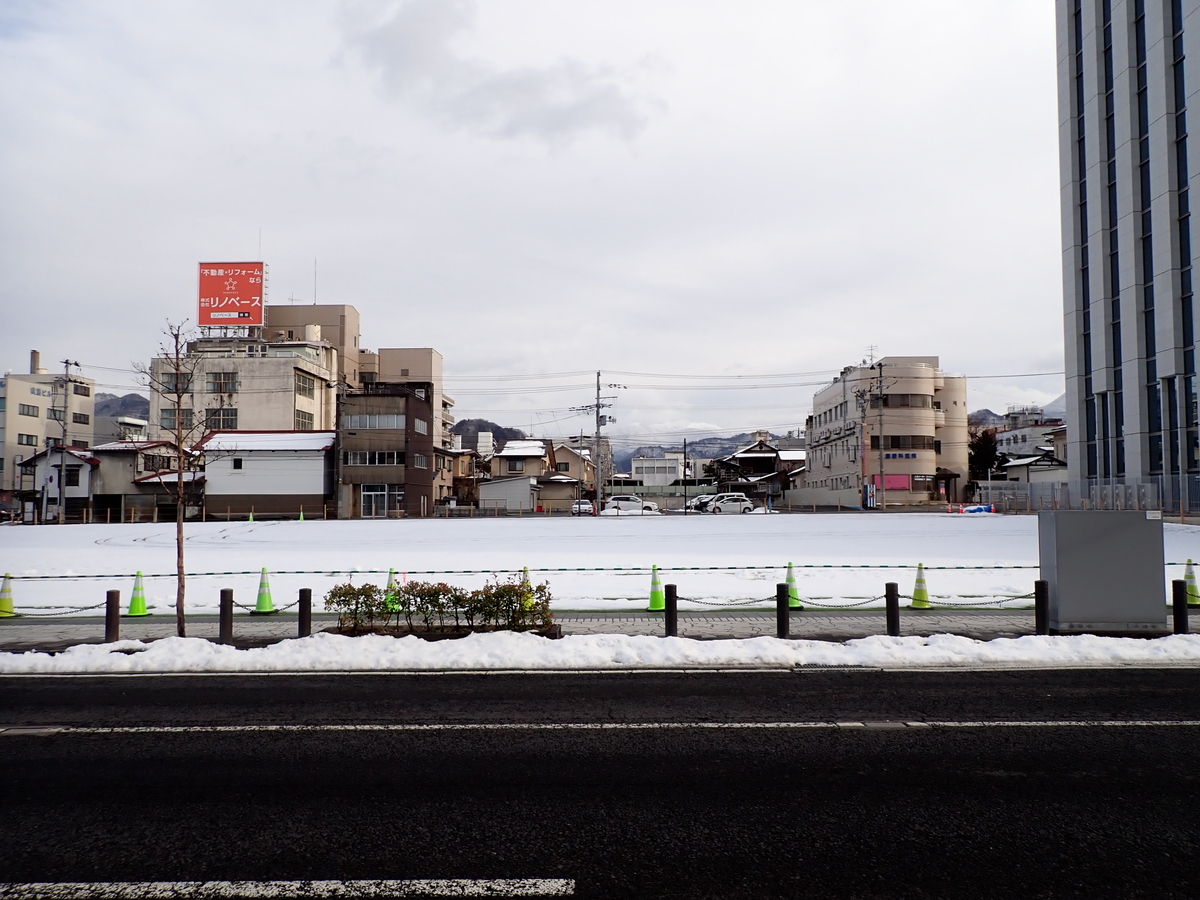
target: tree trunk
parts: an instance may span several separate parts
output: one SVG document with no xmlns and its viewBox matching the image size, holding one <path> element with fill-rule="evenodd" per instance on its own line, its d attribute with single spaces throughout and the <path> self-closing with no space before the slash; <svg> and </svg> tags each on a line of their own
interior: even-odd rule
<svg viewBox="0 0 1200 900">
<path fill-rule="evenodd" d="M 182 447 L 178 445 L 177 452 L 176 516 L 177 574 L 176 619 L 178 637 L 186 637 L 185 610 L 185 572 L 184 549 L 184 521 L 186 509 L 186 498 L 184 477 L 185 465 Z"/>
</svg>

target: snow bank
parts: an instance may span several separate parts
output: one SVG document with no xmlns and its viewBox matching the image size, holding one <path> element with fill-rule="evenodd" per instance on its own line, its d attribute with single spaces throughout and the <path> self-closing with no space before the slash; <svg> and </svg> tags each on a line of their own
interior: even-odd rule
<svg viewBox="0 0 1200 900">
<path fill-rule="evenodd" d="M 376 635 L 349 637 L 323 633 L 258 649 L 240 650 L 194 638 L 169 638 L 149 643 L 126 641 L 103 645 L 79 645 L 57 655 L 35 652 L 0 654 L 0 674 L 366 671 L 435 670 L 554 670 L 730 667 L 790 667 L 800 665 L 939 667 L 1003 665 L 1050 666 L 1143 664 L 1200 664 L 1200 635 L 1175 635 L 1151 640 L 1089 636 L 1032 636 L 984 641 L 944 634 L 922 637 L 870 637 L 839 643 L 815 641 L 786 641 L 768 637 L 715 641 L 619 635 L 570 636 L 555 641 L 524 633 L 477 634 L 458 640 L 428 642 L 412 636 L 397 638 Z"/>
</svg>

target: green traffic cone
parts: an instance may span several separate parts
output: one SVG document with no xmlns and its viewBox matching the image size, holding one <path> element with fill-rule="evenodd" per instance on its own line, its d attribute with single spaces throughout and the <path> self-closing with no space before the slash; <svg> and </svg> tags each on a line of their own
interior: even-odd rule
<svg viewBox="0 0 1200 900">
<path fill-rule="evenodd" d="M 523 569 L 522 582 L 525 584 L 530 584 L 530 576 L 529 569 L 526 565 Z"/>
<path fill-rule="evenodd" d="M 149 615 L 146 605 L 142 573 L 140 570 L 136 573 L 134 586 L 127 615 L 130 617 L 139 617 Z"/>
<path fill-rule="evenodd" d="M 302 506 L 299 513 L 299 521 L 305 521 L 303 510 Z"/>
<path fill-rule="evenodd" d="M 785 580 L 788 588 L 789 608 L 796 609 L 803 609 L 799 600 L 798 589 L 793 569 L 793 565 L 790 561 L 787 566 L 787 574 Z"/>
<path fill-rule="evenodd" d="M 919 562 L 910 608 L 919 609 L 927 609 L 931 608 L 924 572 L 923 564 Z"/>
<path fill-rule="evenodd" d="M 255 521 L 254 518 L 252 510 L 249 514 L 248 518 L 248 522 L 252 523 Z"/>
<path fill-rule="evenodd" d="M 656 564 L 652 568 L 652 576 L 648 611 L 665 611 L 665 598 L 658 572 L 658 568 Z"/>
<path fill-rule="evenodd" d="M 1193 561 L 1189 557 L 1185 569 L 1185 580 L 1187 587 L 1187 594 L 1188 606 L 1200 606 L 1200 592 L 1197 587 L 1196 577 L 1193 568 Z M 0 609 L 2 609 L 2 601 L 0 601 Z"/>
<path fill-rule="evenodd" d="M 397 599 L 397 587 L 394 567 L 390 567 L 387 583 L 385 589 L 385 599 L 389 612 L 396 612 L 399 607 Z"/>
<path fill-rule="evenodd" d="M 11 583 L 11 574 L 5 573 L 2 586 L 0 589 L 0 617 L 10 617 L 15 616 L 14 604 Z"/>
<path fill-rule="evenodd" d="M 267 570 L 264 566 L 261 572 L 260 583 L 258 591 L 256 606 L 252 613 L 254 615 L 262 615 L 273 614 L 277 612 L 273 606 Z"/>
</svg>

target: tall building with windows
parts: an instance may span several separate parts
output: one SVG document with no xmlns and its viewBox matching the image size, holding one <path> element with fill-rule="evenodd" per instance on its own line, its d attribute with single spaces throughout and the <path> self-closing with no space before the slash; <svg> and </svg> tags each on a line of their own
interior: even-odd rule
<svg viewBox="0 0 1200 900">
<path fill-rule="evenodd" d="M 1200 507 L 1193 280 L 1189 190 L 1200 154 L 1188 152 L 1188 105 L 1198 83 L 1194 69 L 1200 65 L 1200 0 L 1057 0 L 1059 114 L 1069 472 L 1084 492 L 1109 484 L 1157 483 L 1165 508 Z"/>
<path fill-rule="evenodd" d="M 17 509 L 17 491 L 40 489 L 28 476 L 23 481 L 20 463 L 42 450 L 63 446 L 64 437 L 67 447 L 88 448 L 93 443 L 94 421 L 94 381 L 71 373 L 69 380 L 62 370 L 55 373 L 41 367 L 40 353 L 31 350 L 29 374 L 7 372 L 0 379 L 0 509 Z"/>
</svg>

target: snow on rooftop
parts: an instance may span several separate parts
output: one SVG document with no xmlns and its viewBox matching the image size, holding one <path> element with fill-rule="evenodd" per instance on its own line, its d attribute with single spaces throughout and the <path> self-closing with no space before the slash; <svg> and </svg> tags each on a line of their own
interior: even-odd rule
<svg viewBox="0 0 1200 900">
<path fill-rule="evenodd" d="M 502 449 L 494 455 L 502 457 L 517 456 L 543 456 L 546 452 L 544 443 L 539 440 L 511 440 L 506 443 Z"/>
<path fill-rule="evenodd" d="M 246 451 L 309 451 L 326 450 L 333 446 L 335 438 L 335 432 L 313 431 L 295 431 L 291 432 L 215 432 L 202 442 L 203 449 L 210 451 L 241 452 Z"/>
<path fill-rule="evenodd" d="M 100 444 L 90 448 L 94 451 L 135 451 L 163 445 L 167 443 L 163 441 L 114 441 Z"/>
<path fill-rule="evenodd" d="M 779 458 L 784 461 L 802 461 L 806 460 L 806 450 L 801 449 L 797 450 L 782 450 L 778 452 Z"/>
</svg>

